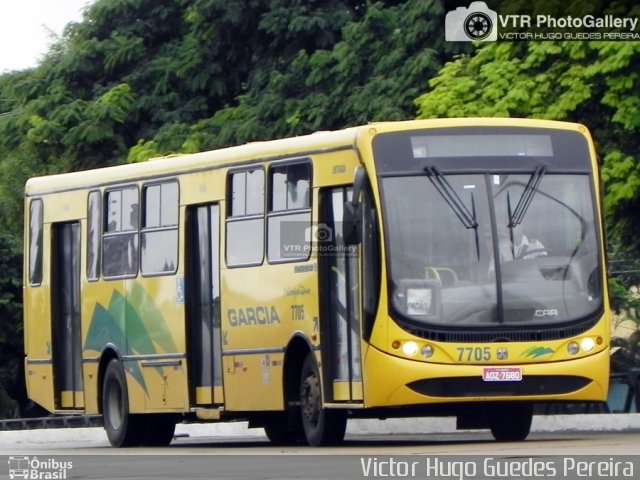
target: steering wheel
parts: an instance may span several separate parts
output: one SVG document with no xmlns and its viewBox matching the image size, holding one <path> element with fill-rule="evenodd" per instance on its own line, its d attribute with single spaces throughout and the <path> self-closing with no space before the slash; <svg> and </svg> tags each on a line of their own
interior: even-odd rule
<svg viewBox="0 0 640 480">
<path fill-rule="evenodd" d="M 532 254 L 534 254 L 534 256 L 544 256 L 542 255 L 537 255 L 540 254 L 548 255 L 549 251 L 545 248 L 536 248 L 534 249 L 526 250 L 522 252 L 521 251 L 518 255 L 514 255 L 514 259 L 523 259 L 528 256 Z"/>
</svg>

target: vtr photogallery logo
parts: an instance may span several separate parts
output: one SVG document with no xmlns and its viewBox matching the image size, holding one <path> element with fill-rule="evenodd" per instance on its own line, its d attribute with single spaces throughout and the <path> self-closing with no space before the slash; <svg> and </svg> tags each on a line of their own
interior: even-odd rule
<svg viewBox="0 0 640 480">
<path fill-rule="evenodd" d="M 445 37 L 446 41 L 456 42 L 465 41 L 496 41 L 498 37 L 498 14 L 489 8 L 485 2 L 479 1 L 474 1 L 467 7 L 459 7 L 454 10 L 448 11 L 445 17 Z"/>
</svg>

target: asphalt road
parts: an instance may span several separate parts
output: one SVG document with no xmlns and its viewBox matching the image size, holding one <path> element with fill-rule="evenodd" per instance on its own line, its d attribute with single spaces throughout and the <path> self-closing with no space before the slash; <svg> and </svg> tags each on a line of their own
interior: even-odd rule
<svg viewBox="0 0 640 480">
<path fill-rule="evenodd" d="M 218 480 L 231 479 L 264 480 L 313 479 L 418 478 L 424 480 L 504 478 L 522 479 L 533 478 L 567 479 L 600 478 L 640 478 L 640 430 L 633 428 L 622 431 L 534 431 L 526 442 L 496 443 L 488 432 L 450 431 L 423 433 L 396 433 L 388 431 L 365 431 L 361 428 L 348 433 L 344 443 L 335 447 L 314 448 L 305 446 L 272 446 L 260 430 L 229 431 L 212 431 L 203 426 L 178 426 L 178 435 L 168 447 L 119 449 L 110 448 L 102 429 L 64 429 L 49 431 L 0 432 L 0 453 L 6 460 L 0 463 L 0 478 L 7 478 L 4 473 L 24 473 L 14 467 L 27 465 L 30 470 L 26 478 L 82 479 L 205 479 Z"/>
<path fill-rule="evenodd" d="M 106 455 L 110 456 L 143 455 L 181 456 L 186 455 L 271 455 L 311 455 L 315 456 L 356 455 L 475 455 L 512 456 L 563 455 L 640 455 L 640 432 L 570 432 L 532 433 L 525 442 L 496 443 L 488 432 L 471 432 L 432 434 L 349 434 L 341 445 L 317 448 L 302 445 L 290 446 L 272 446 L 265 437 L 214 436 L 176 437 L 168 447 L 143 447 L 120 449 L 111 448 L 107 440 L 79 440 L 74 438 L 75 429 L 69 429 L 67 440 L 50 443 L 21 443 L 0 445 L 0 455 Z"/>
</svg>

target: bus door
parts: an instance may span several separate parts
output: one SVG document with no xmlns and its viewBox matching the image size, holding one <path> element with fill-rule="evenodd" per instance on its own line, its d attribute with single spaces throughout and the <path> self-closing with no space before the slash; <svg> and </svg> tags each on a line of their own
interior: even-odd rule
<svg viewBox="0 0 640 480">
<path fill-rule="evenodd" d="M 51 278 L 52 346 L 52 358 L 56 408 L 65 409 L 79 408 L 84 407 L 81 365 L 82 364 L 80 307 L 80 226 L 78 222 L 54 224 L 52 230 L 51 258 L 52 262 Z"/>
<path fill-rule="evenodd" d="M 220 210 L 218 204 L 191 206 L 187 211 L 186 270 L 186 303 L 189 374 L 191 405 L 223 404 L 221 335 L 220 322 L 220 276 L 219 272 L 220 220 Z"/>
<path fill-rule="evenodd" d="M 344 245 L 341 226 L 345 201 L 351 198 L 351 189 L 344 187 L 324 189 L 320 195 L 320 225 L 331 233 L 325 236 L 322 247 L 323 252 L 318 253 L 320 296 L 320 307 L 322 350 L 324 391 L 332 398 L 325 398 L 327 402 L 358 401 L 363 400 L 360 337 L 361 339 L 360 286 L 358 248 Z"/>
</svg>

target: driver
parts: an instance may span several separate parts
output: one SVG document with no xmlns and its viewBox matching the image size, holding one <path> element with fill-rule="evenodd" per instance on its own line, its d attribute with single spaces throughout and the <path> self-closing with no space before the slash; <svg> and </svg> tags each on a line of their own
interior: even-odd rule
<svg viewBox="0 0 640 480">
<path fill-rule="evenodd" d="M 539 240 L 527 237 L 523 232 L 522 225 L 518 224 L 512 228 L 513 236 L 513 245 L 508 241 L 500 241 L 500 254 L 502 262 L 514 259 L 530 259 L 542 256 L 546 256 L 547 252 L 544 245 Z"/>
</svg>

